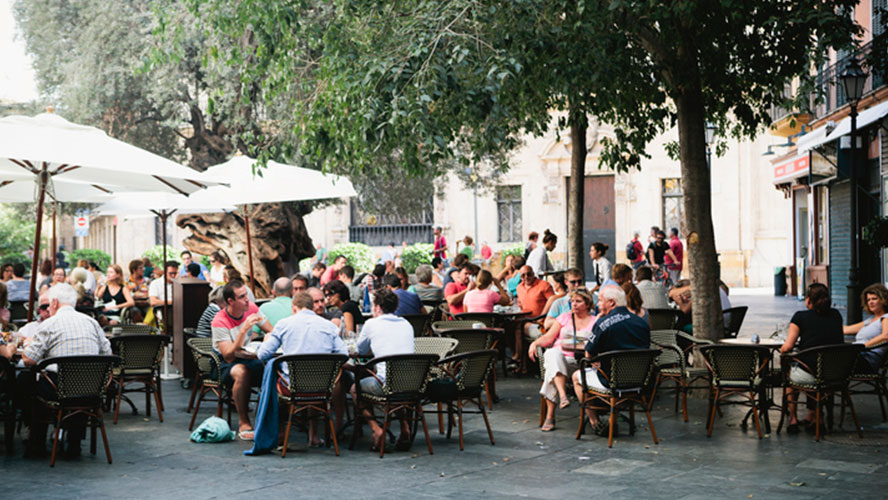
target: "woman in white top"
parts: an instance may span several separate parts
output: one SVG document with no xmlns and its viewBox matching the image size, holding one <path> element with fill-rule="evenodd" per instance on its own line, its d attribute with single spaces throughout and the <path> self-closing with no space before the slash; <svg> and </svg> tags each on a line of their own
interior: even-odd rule
<svg viewBox="0 0 888 500">
<path fill-rule="evenodd" d="M 854 343 L 863 344 L 868 348 L 884 341 L 888 340 L 888 289 L 881 284 L 874 284 L 865 288 L 861 295 L 861 300 L 864 311 L 874 315 L 869 320 L 851 325 L 843 326 L 844 335 L 856 335 Z M 867 362 L 865 367 L 862 363 L 858 363 L 858 367 L 869 370 L 873 373 L 877 373 L 884 360 L 888 347 L 882 347 L 875 349 L 868 349 L 860 355 Z"/>
<path fill-rule="evenodd" d="M 445 265 L 444 260 L 440 257 L 434 257 L 431 264 L 432 268 L 432 284 L 438 287 L 443 289 L 444 285 L 445 274 Z"/>
<path fill-rule="evenodd" d="M 611 279 L 612 265 L 609 260 L 605 257 L 609 246 L 600 242 L 596 242 L 591 245 L 589 254 L 593 264 L 593 270 L 592 279 L 593 285 L 591 292 L 595 292 L 609 279 Z"/>
<path fill-rule="evenodd" d="M 225 266 L 227 262 L 223 256 L 217 251 L 213 251 L 209 258 L 209 261 L 211 265 L 208 278 L 212 286 L 219 286 L 225 284 Z"/>
<path fill-rule="evenodd" d="M 547 252 L 553 251 L 557 244 L 557 236 L 546 229 L 542 240 L 542 244 L 533 249 L 528 256 L 526 264 L 532 268 L 536 276 L 540 277 L 545 273 L 553 271 L 554 267 L 548 257 Z"/>
<path fill-rule="evenodd" d="M 575 345 L 582 346 L 588 337 L 596 321 L 596 317 L 593 313 L 593 297 L 586 289 L 578 289 L 571 293 L 571 310 L 560 315 L 545 334 L 530 344 L 527 354 L 531 360 L 535 360 L 537 347 L 548 347 L 541 361 L 544 365 L 545 377 L 540 390 L 540 395 L 544 397 L 547 409 L 545 421 L 540 430 L 546 432 L 554 430 L 554 416 L 556 395 L 560 402 L 559 406 L 562 410 L 570 405 L 566 390 L 567 381 L 577 369 L 578 364 L 572 352 L 564 350 L 563 342 L 575 341 Z"/>
</svg>

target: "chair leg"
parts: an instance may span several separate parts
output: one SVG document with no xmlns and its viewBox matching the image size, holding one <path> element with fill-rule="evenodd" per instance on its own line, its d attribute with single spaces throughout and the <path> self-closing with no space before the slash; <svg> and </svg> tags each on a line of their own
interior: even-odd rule
<svg viewBox="0 0 888 500">
<path fill-rule="evenodd" d="M 193 429 L 197 414 L 198 414 L 201 402 L 206 394 L 211 389 L 202 387 L 198 396 L 197 400 L 193 409 L 192 417 L 188 429 L 189 431 L 193 430 Z"/>
<path fill-rule="evenodd" d="M 582 401 L 579 405 L 579 423 L 577 432 L 575 437 L 576 441 L 580 439 L 584 430 L 585 422 L 586 421 L 585 416 L 585 406 Z"/>
<path fill-rule="evenodd" d="M 817 398 L 816 403 L 815 426 L 815 441 L 819 442 L 820 438 L 821 428 L 821 394 L 818 392 L 816 396 Z"/>
<path fill-rule="evenodd" d="M 145 392 L 146 414 L 147 418 L 151 416 L 151 395 L 149 391 L 149 383 L 148 379 L 146 379 L 144 388 Z"/>
<path fill-rule="evenodd" d="M 191 393 L 188 404 L 186 409 L 186 413 L 190 413 L 192 409 L 197 393 L 199 384 L 199 379 L 196 375 L 192 383 L 192 388 Z"/>
<path fill-rule="evenodd" d="M 155 382 L 154 384 L 156 392 L 160 395 L 159 399 L 160 403 L 157 409 L 165 411 L 165 408 L 163 404 L 162 389 L 162 380 L 159 373 L 155 376 Z"/>
<path fill-rule="evenodd" d="M 155 387 L 154 394 L 157 411 L 160 423 L 163 423 L 163 419 L 162 410 L 163 409 L 162 398 L 160 392 Z"/>
<path fill-rule="evenodd" d="M 490 385 L 488 381 L 485 381 L 485 387 L 484 385 L 488 407 L 491 411 L 492 409 L 492 399 L 491 394 Z"/>
<path fill-rule="evenodd" d="M 750 392 L 750 398 L 752 402 L 752 413 L 755 425 L 759 439 L 763 439 L 763 436 L 761 428 L 761 424 L 758 416 L 756 396 L 756 392 Z"/>
<path fill-rule="evenodd" d="M 122 398 L 123 388 L 123 382 L 122 377 L 118 382 L 118 392 L 116 400 L 115 408 L 114 419 L 113 423 L 116 425 L 118 421 L 120 406 Z"/>
<path fill-rule="evenodd" d="M 446 436 L 447 439 L 450 439 L 454 423 L 453 411 L 452 402 L 448 401 L 447 406 L 448 426 Z"/>
<path fill-rule="evenodd" d="M 463 422 L 462 399 L 457 399 L 457 409 L 458 421 L 459 439 L 460 451 L 464 451 L 464 443 Z"/>
<path fill-rule="evenodd" d="M 781 406 L 780 417 L 777 428 L 776 433 L 779 434 L 782 428 L 785 416 L 788 411 L 787 407 L 788 399 L 787 401 L 788 394 L 787 389 L 785 386 L 782 391 Z"/>
<path fill-rule="evenodd" d="M 682 409 L 684 422 L 687 423 L 689 420 L 687 405 L 688 384 L 686 380 L 682 378 Z"/>
<path fill-rule="evenodd" d="M 329 401 L 325 401 L 326 416 L 330 430 L 330 434 L 334 449 L 336 456 L 339 456 L 339 449 L 334 422 L 333 421 L 332 414 L 330 406 Z"/>
<path fill-rule="evenodd" d="M 90 428 L 90 454 L 95 456 L 96 452 L 96 446 L 97 422 L 94 417 L 90 417 L 88 424 Z"/>
<path fill-rule="evenodd" d="M 852 416 L 858 436 L 862 439 L 863 437 L 862 431 L 858 420 L 856 414 L 850 395 L 847 391 L 843 391 L 842 394 L 843 399 L 847 400 L 848 406 L 850 408 Z"/>
<path fill-rule="evenodd" d="M 97 415 L 97 421 L 100 428 L 107 460 L 109 464 L 113 463 L 108 440 L 102 417 L 101 410 L 97 409 L 96 411 Z"/>
<path fill-rule="evenodd" d="M 422 410 L 421 405 L 417 404 L 417 411 L 420 417 L 429 453 L 431 455 L 433 454 L 433 450 L 424 413 Z"/>
<path fill-rule="evenodd" d="M 442 403 L 438 402 L 440 403 L 437 403 L 437 415 L 439 431 L 439 434 L 443 434 L 444 432 L 443 422 Z"/>
<path fill-rule="evenodd" d="M 608 434 L 608 448 L 611 448 L 613 443 L 613 436 L 614 426 L 616 422 L 615 397 L 611 395 L 610 402 L 609 429 Z"/>
<path fill-rule="evenodd" d="M 480 400 L 478 406 L 484 419 L 485 423 L 488 433 L 490 439 L 491 445 L 495 445 L 495 443 L 491 428 L 489 422 L 488 417 L 484 408 L 483 404 L 480 404 Z"/>
<path fill-rule="evenodd" d="M 287 450 L 291 428 L 293 416 L 295 412 L 295 404 L 290 403 L 290 408 L 288 414 L 288 419 L 283 441 L 282 446 L 281 458 L 285 458 Z"/>
<path fill-rule="evenodd" d="M 388 426 L 390 413 L 388 412 L 390 411 L 388 405 L 386 405 L 383 411 L 384 413 L 383 417 L 382 434 L 382 442 L 379 448 L 379 454 L 380 458 L 384 458 L 384 452 L 387 439 Z"/>
<path fill-rule="evenodd" d="M 654 443 L 658 445 L 658 438 L 656 434 L 654 426 L 650 412 L 649 405 L 645 404 L 645 400 L 642 400 L 643 408 L 649 424 L 649 428 L 650 428 Z"/>
<path fill-rule="evenodd" d="M 707 437 L 711 437 L 712 431 L 713 430 L 716 413 L 719 405 L 719 389 L 715 388 L 713 392 L 711 392 L 710 401 L 709 406 L 710 404 L 709 424 L 707 432 Z"/>
<path fill-rule="evenodd" d="M 54 430 L 53 447 L 52 447 L 50 467 L 54 467 L 55 461 L 56 460 L 58 444 L 62 421 L 62 412 L 61 408 L 58 412 L 56 422 L 56 427 Z"/>
</svg>

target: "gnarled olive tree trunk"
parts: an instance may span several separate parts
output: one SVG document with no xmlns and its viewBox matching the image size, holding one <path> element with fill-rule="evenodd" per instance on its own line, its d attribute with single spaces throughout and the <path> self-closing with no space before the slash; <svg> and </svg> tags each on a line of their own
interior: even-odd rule
<svg viewBox="0 0 888 500">
<path fill-rule="evenodd" d="M 291 275 L 298 271 L 298 261 L 314 254 L 312 242 L 306 230 L 301 213 L 290 203 L 270 203 L 251 206 L 247 208 L 249 216 L 256 295 L 269 297 L 272 283 L 278 277 Z M 250 279 L 243 214 L 242 210 L 235 213 L 179 215 L 176 222 L 179 227 L 191 229 L 192 235 L 183 241 L 184 247 L 193 252 L 206 255 L 218 250 L 224 253 L 249 284 Z"/>
</svg>

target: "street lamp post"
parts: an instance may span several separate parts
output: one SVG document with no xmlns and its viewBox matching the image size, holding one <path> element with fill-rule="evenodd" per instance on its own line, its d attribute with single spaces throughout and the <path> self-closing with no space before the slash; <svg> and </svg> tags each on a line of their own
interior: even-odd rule
<svg viewBox="0 0 888 500">
<path fill-rule="evenodd" d="M 851 125 L 850 135 L 851 145 L 851 152 L 849 166 L 850 202 L 850 248 L 849 271 L 847 287 L 847 314 L 846 319 L 848 324 L 854 324 L 861 321 L 862 313 L 860 299 L 859 268 L 859 237 L 860 231 L 858 219 L 858 182 L 856 169 L 857 143 L 856 139 L 857 129 L 857 106 L 862 95 L 867 75 L 861 68 L 856 57 L 852 57 L 849 62 L 847 67 L 839 77 L 849 104 Z"/>
<path fill-rule="evenodd" d="M 707 168 L 711 170 L 711 147 L 714 141 L 716 128 L 715 125 L 709 122 L 705 122 L 705 140 L 706 148 L 707 164 Z"/>
</svg>

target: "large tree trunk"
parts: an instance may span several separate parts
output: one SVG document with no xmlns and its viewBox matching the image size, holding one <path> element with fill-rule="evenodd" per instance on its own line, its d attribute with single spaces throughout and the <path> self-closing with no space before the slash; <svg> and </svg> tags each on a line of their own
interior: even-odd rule
<svg viewBox="0 0 888 500">
<path fill-rule="evenodd" d="M 715 340 L 723 336 L 723 321 L 718 289 L 719 273 L 711 214 L 711 198 L 710 175 L 707 165 L 705 149 L 705 111 L 701 92 L 698 87 L 688 86 L 676 101 L 678 124 L 684 210 L 687 230 L 687 248 L 691 279 L 693 330 L 695 336 Z"/>
<path fill-rule="evenodd" d="M 568 266 L 583 269 L 585 249 L 583 243 L 583 219 L 585 167 L 587 152 L 586 135 L 588 124 L 586 114 L 572 106 L 570 110 L 571 158 L 571 172 L 569 180 L 568 211 L 568 240 L 567 244 Z"/>
<path fill-rule="evenodd" d="M 291 275 L 298 270 L 298 261 L 315 254 L 311 239 L 307 232 L 300 213 L 292 203 L 271 203 L 251 206 L 247 209 L 249 214 L 256 289 L 257 296 L 270 296 L 271 284 L 278 277 Z M 235 268 L 244 275 L 249 285 L 249 272 L 244 221 L 240 213 L 206 214 L 180 215 L 177 219 L 177 226 L 192 230 L 192 234 L 182 242 L 185 248 L 196 253 L 207 255 L 218 249 L 227 256 Z"/>
</svg>

